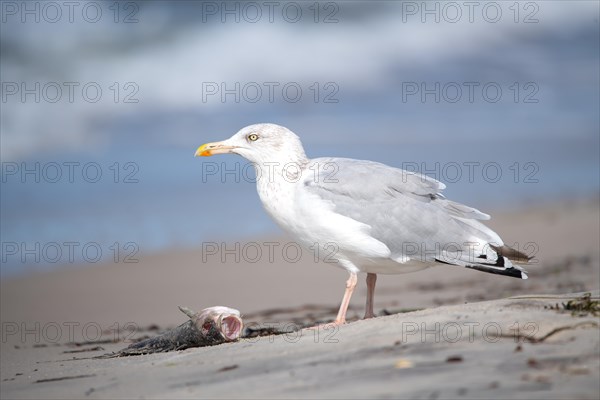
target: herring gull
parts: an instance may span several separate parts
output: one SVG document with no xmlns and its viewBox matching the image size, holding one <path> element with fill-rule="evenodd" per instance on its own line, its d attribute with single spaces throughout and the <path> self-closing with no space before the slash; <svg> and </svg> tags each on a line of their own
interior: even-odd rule
<svg viewBox="0 0 600 400">
<path fill-rule="evenodd" d="M 530 259 L 524 254 L 505 245 L 497 234 L 478 220 L 488 220 L 490 216 L 468 206 L 448 200 L 440 192 L 445 188 L 444 184 L 428 176 L 391 167 L 377 162 L 333 157 L 308 159 L 298 136 L 288 129 L 274 124 L 267 123 L 247 126 L 225 141 L 203 144 L 196 151 L 195 156 L 210 156 L 216 154 L 233 153 L 243 156 L 255 166 L 257 191 L 265 209 L 278 225 L 301 245 L 317 252 L 318 257 L 344 269 L 350 274 L 339 311 L 333 325 L 346 323 L 346 311 L 360 271 L 366 273 L 367 293 L 365 318 L 374 317 L 373 304 L 377 274 L 397 274 L 419 270 L 436 265 L 455 265 L 491 273 L 527 279 L 526 271 L 512 262 L 526 262 Z"/>
</svg>

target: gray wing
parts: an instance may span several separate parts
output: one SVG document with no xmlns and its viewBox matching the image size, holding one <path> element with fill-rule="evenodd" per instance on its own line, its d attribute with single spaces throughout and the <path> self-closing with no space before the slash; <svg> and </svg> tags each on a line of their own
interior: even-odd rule
<svg viewBox="0 0 600 400">
<path fill-rule="evenodd" d="M 387 166 L 377 162 L 338 158 L 320 158 L 312 160 L 308 167 L 312 173 L 306 173 L 302 186 L 308 191 L 331 204 L 335 212 L 370 226 L 370 235 L 390 248 L 393 258 L 400 258 L 406 256 L 406 243 L 415 243 L 427 250 L 435 251 L 435 247 L 451 243 L 457 243 L 462 246 L 465 242 L 477 242 L 482 245 L 490 243 L 500 247 L 503 243 L 498 235 L 476 220 L 481 219 L 489 219 L 489 216 L 475 209 L 446 199 L 439 193 L 445 188 L 444 184 L 427 176 Z"/>
<path fill-rule="evenodd" d="M 326 197 L 344 196 L 357 200 L 364 200 L 381 201 L 387 199 L 397 199 L 401 202 L 403 196 L 422 202 L 429 203 L 433 202 L 437 206 L 444 209 L 449 215 L 462 218 L 470 219 L 489 220 L 490 216 L 476 209 L 446 199 L 440 192 L 446 187 L 443 183 L 425 175 L 392 167 L 379 163 L 370 161 L 341 158 L 318 158 L 311 161 L 310 169 L 315 174 L 308 174 L 304 182 L 305 186 Z"/>
</svg>

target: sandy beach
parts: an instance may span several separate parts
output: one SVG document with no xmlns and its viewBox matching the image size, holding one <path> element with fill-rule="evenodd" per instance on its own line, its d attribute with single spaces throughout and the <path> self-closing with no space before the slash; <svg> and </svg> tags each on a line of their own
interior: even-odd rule
<svg viewBox="0 0 600 400">
<path fill-rule="evenodd" d="M 510 244 L 536 258 L 527 268 L 530 279 L 523 281 L 444 265 L 412 274 L 379 277 L 375 301 L 376 319 L 357 322 L 364 312 L 365 286 L 362 275 L 348 315 L 352 322 L 334 331 L 303 331 L 294 334 L 245 339 L 235 343 L 161 354 L 104 360 L 90 358 L 115 351 L 139 337 L 150 336 L 186 321 L 176 306 L 183 305 L 197 310 L 219 304 L 240 310 L 247 325 L 284 327 L 334 319 L 346 278 L 344 271 L 313 260 L 313 254 L 304 253 L 298 262 L 280 249 L 292 241 L 286 238 L 253 238 L 238 242 L 241 250 L 250 243 L 263 250 L 276 242 L 272 260 L 264 250 L 262 256 L 229 256 L 222 262 L 222 250 L 207 255 L 206 248 L 142 255 L 137 263 L 76 266 L 1 280 L 2 353 L 0 378 L 2 398 L 400 398 L 597 398 L 599 393 L 600 363 L 599 318 L 591 313 L 574 314 L 561 305 L 590 291 L 597 302 L 600 285 L 600 213 L 598 199 L 565 201 L 494 213 L 489 225 Z"/>
</svg>

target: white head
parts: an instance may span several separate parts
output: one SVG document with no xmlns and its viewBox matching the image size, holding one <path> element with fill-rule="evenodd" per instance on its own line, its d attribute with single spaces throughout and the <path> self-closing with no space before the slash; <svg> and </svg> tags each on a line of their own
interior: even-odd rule
<svg viewBox="0 0 600 400">
<path fill-rule="evenodd" d="M 220 142 L 207 143 L 199 147 L 194 156 L 210 156 L 216 154 L 234 153 L 242 156 L 251 162 L 261 165 L 265 162 L 281 162 L 286 163 L 290 162 L 303 163 L 307 160 L 303 147 L 298 136 L 285 127 L 274 124 L 266 123 L 247 126 L 228 139 Z"/>
</svg>

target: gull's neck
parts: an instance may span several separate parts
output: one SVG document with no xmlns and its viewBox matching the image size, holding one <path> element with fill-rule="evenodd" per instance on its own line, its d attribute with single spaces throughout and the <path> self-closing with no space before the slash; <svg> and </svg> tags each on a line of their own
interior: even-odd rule
<svg viewBox="0 0 600 400">
<path fill-rule="evenodd" d="M 264 190 L 277 190 L 279 191 L 292 188 L 295 184 L 299 182 L 305 169 L 309 165 L 309 161 L 305 156 L 294 160 L 286 159 L 273 159 L 269 161 L 255 162 L 253 165 L 255 169 L 257 181 L 257 188 L 259 191 Z"/>
<path fill-rule="evenodd" d="M 257 192 L 266 211 L 280 226 L 285 229 L 287 224 L 293 216 L 295 194 L 294 193 L 298 184 L 301 184 L 304 172 L 309 164 L 309 160 L 303 153 L 295 158 L 289 157 L 272 159 L 258 163 L 253 163 L 256 173 Z"/>
<path fill-rule="evenodd" d="M 299 148 L 287 149 L 269 153 L 268 159 L 259 154 L 255 159 L 250 160 L 255 168 L 259 190 L 262 185 L 266 188 L 276 185 L 287 186 L 286 183 L 294 183 L 298 181 L 299 177 L 310 161 L 306 156 L 301 146 Z"/>
</svg>

